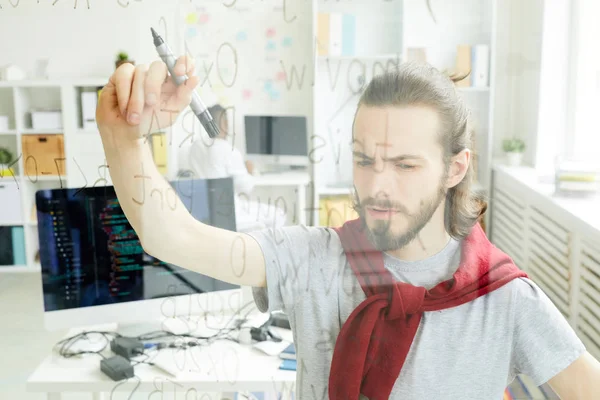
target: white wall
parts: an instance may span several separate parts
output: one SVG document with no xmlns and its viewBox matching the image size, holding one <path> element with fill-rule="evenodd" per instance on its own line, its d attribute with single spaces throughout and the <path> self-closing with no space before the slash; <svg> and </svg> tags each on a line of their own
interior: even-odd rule
<svg viewBox="0 0 600 400">
<path fill-rule="evenodd" d="M 161 17 L 167 22 L 167 35 L 175 35 L 176 31 L 174 24 L 177 1 L 145 0 L 141 2 L 134 0 L 89 0 L 90 8 L 87 8 L 86 0 L 77 0 L 77 8 L 74 8 L 75 0 L 61 0 L 52 6 L 53 1 L 31 1 L 20 0 L 11 2 L 19 5 L 15 8 L 7 1 L 2 1 L 0 15 L 0 65 L 14 63 L 33 73 L 36 59 L 50 57 L 49 70 L 50 78 L 104 77 L 108 78 L 114 70 L 114 61 L 118 52 L 122 50 L 127 51 L 132 59 L 139 63 L 149 63 L 157 58 L 150 31 L 151 25 L 164 35 L 164 24 Z M 128 7 L 122 7 L 119 2 L 125 4 L 129 1 Z"/>
<path fill-rule="evenodd" d="M 544 0 L 498 0 L 498 14 L 496 88 L 494 119 L 495 119 L 493 151 L 494 157 L 502 157 L 502 139 L 515 136 L 524 139 L 527 145 L 527 149 L 524 158 L 525 164 L 534 164 L 535 143 L 538 130 L 538 119 L 542 34 Z"/>
<path fill-rule="evenodd" d="M 544 39 L 542 53 L 540 106 L 538 114 L 539 122 L 538 135 L 534 151 L 536 171 L 541 175 L 550 176 L 554 174 L 554 161 L 555 156 L 565 150 L 563 140 L 569 132 L 568 111 L 574 105 L 573 88 L 569 87 L 569 68 L 575 60 L 575 54 L 570 54 L 569 44 L 570 18 L 571 4 L 556 0 L 547 0 L 544 12 Z"/>
</svg>

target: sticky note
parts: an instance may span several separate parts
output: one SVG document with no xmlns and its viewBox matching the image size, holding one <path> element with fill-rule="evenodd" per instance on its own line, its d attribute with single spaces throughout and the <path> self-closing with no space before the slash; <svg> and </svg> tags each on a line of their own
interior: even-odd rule
<svg viewBox="0 0 600 400">
<path fill-rule="evenodd" d="M 195 37 L 197 35 L 197 31 L 195 27 L 189 27 L 186 31 L 186 36 L 192 38 L 190 37 Z"/>
<path fill-rule="evenodd" d="M 286 76 L 286 73 L 283 71 L 279 71 L 276 76 L 276 80 L 278 81 L 282 81 L 285 80 Z"/>
<path fill-rule="evenodd" d="M 210 19 L 210 15 L 208 14 L 203 14 L 198 18 L 198 22 L 199 24 L 203 24 L 207 23 Z"/>
<path fill-rule="evenodd" d="M 194 24 L 197 22 L 198 18 L 197 14 L 192 12 L 193 13 L 190 13 L 186 16 L 185 21 L 188 24 Z"/>
</svg>

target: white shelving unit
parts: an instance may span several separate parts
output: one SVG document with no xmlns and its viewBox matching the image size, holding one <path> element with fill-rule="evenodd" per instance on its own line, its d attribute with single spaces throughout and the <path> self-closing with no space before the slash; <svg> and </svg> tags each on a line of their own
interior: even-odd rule
<svg viewBox="0 0 600 400">
<path fill-rule="evenodd" d="M 0 265 L 0 272 L 35 272 L 40 270 L 39 261 L 36 257 L 39 249 L 37 222 L 35 218 L 35 194 L 37 190 L 44 189 L 91 186 L 98 179 L 99 167 L 105 164 L 102 144 L 98 131 L 83 131 L 81 119 L 80 92 L 85 91 L 95 91 L 106 84 L 107 79 L 103 78 L 67 81 L 41 80 L 0 81 L 0 105 L 1 113 L 9 116 L 9 131 L 0 132 L 0 147 L 7 147 L 18 160 L 11 168 L 14 172 L 14 176 L 5 174 L 0 178 L 0 182 L 18 187 L 22 215 L 16 216 L 10 221 L 0 221 L 0 226 L 22 226 L 24 233 L 26 263 L 22 265 Z M 27 160 L 23 158 L 22 140 L 24 136 L 34 134 L 48 135 L 55 134 L 63 134 L 65 164 L 64 171 L 52 171 L 52 174 L 41 174 L 27 173 L 26 163 L 32 163 L 32 159 Z M 28 112 L 34 109 L 54 109 L 62 111 L 62 129 L 32 130 Z M 106 184 L 110 184 L 110 177 L 106 171 Z"/>
<path fill-rule="evenodd" d="M 427 61 L 440 69 L 453 68 L 455 64 L 457 45 L 488 44 L 490 49 L 490 87 L 458 87 L 459 91 L 472 111 L 476 127 L 476 151 L 478 170 L 477 188 L 489 195 L 492 152 L 494 81 L 495 68 L 497 0 L 455 0 L 433 4 L 434 21 L 428 11 L 426 2 L 422 0 L 398 0 L 389 2 L 360 0 L 349 2 L 333 2 L 326 0 L 313 0 L 313 35 L 317 35 L 318 13 L 333 13 L 354 14 L 356 21 L 355 56 L 319 56 L 315 47 L 313 99 L 313 139 L 311 145 L 315 155 L 311 164 L 314 187 L 312 200 L 315 205 L 312 218 L 314 225 L 319 225 L 319 203 L 325 196 L 351 195 L 352 187 L 351 125 L 359 96 L 359 88 L 385 67 L 392 67 L 406 58 L 408 48 L 425 48 Z"/>
</svg>

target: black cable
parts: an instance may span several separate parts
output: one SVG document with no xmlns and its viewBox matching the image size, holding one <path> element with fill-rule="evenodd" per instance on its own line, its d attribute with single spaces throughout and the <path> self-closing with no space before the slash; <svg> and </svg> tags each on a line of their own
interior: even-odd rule
<svg viewBox="0 0 600 400">
<path fill-rule="evenodd" d="M 183 345 L 176 345 L 172 343 L 163 347 L 157 347 L 157 351 L 165 347 L 174 348 L 178 348 L 197 347 L 209 344 L 218 339 L 230 340 L 237 342 L 239 341 L 229 336 L 232 331 L 239 330 L 242 324 L 246 322 L 249 314 L 254 310 L 252 309 L 246 312 L 240 321 L 233 327 L 230 326 L 231 322 L 246 308 L 255 302 L 248 302 L 237 310 L 231 317 L 227 323 L 214 334 L 210 336 L 198 336 L 190 334 L 177 334 L 162 330 L 149 332 L 136 337 L 127 337 L 135 339 L 142 341 L 146 341 L 164 338 L 171 338 L 184 340 Z M 69 358 L 84 354 L 97 354 L 106 359 L 105 355 L 101 354 L 111 342 L 110 335 L 114 338 L 126 337 L 116 332 L 104 331 L 85 331 L 61 340 L 54 345 L 52 349 L 56 351 L 56 347 L 61 346 L 58 351 L 59 355 L 65 358 Z M 105 340 L 104 346 L 100 349 L 96 351 L 82 351 L 72 352 L 68 350 L 80 340 L 85 339 L 89 340 L 89 334 L 101 334 Z M 146 359 L 140 361 L 136 361 L 134 365 L 142 363 L 154 365 L 146 361 L 149 357 L 146 353 L 142 353 L 147 355 Z M 192 341 L 184 341 L 188 339 Z"/>
<path fill-rule="evenodd" d="M 153 340 L 163 338 L 186 338 L 200 340 L 206 340 L 208 341 L 215 340 L 222 337 L 224 333 L 228 334 L 232 331 L 239 329 L 239 327 L 233 327 L 235 328 L 228 327 L 236 316 L 237 317 L 241 311 L 254 303 L 253 301 L 247 303 L 239 308 L 226 323 L 224 328 L 220 328 L 216 333 L 210 336 L 199 336 L 188 334 L 176 334 L 163 330 L 153 331 L 133 338 L 135 339 L 143 341 Z M 246 322 L 248 316 L 254 309 L 250 309 L 243 317 L 242 322 Z"/>
<path fill-rule="evenodd" d="M 58 345 L 64 342 L 71 340 L 75 338 L 79 338 L 81 336 L 86 336 L 89 334 L 101 334 L 105 336 L 106 335 L 113 335 L 119 337 L 123 336 L 117 333 L 118 332 L 104 331 L 84 331 L 77 334 L 67 338 L 63 339 L 56 343 L 56 345 Z"/>
<path fill-rule="evenodd" d="M 69 353 L 65 354 L 60 354 L 65 358 L 70 358 L 76 356 L 78 356 L 84 354 L 96 354 L 100 356 L 104 359 L 106 359 L 106 356 L 105 356 L 101 353 L 98 351 L 80 351 L 78 352 Z"/>
<path fill-rule="evenodd" d="M 145 353 L 141 353 L 145 356 L 145 359 L 141 360 L 134 361 L 131 365 L 134 366 L 142 363 L 150 365 L 154 365 L 154 363 L 150 362 L 147 361 L 150 356 L 150 355 L 144 352 Z"/>
<path fill-rule="evenodd" d="M 107 335 L 121 336 L 115 332 L 93 331 L 85 331 L 64 339 L 56 343 L 53 348 L 56 352 L 56 346 L 60 345 L 60 349 L 58 351 L 59 355 L 65 358 L 69 358 L 80 355 L 85 354 L 99 354 L 102 358 L 106 358 L 102 353 L 110 343 L 110 339 Z M 78 351 L 74 352 L 70 351 L 71 347 L 75 344 L 80 340 L 85 339 L 89 340 L 88 334 L 98 334 L 102 335 L 105 340 L 104 346 L 100 349 L 96 351 Z"/>
<path fill-rule="evenodd" d="M 253 300 L 252 302 L 247 303 L 238 309 L 238 311 L 232 315 L 232 316 L 229 320 L 225 325 L 225 327 L 229 326 L 233 320 L 241 311 L 242 310 L 250 305 L 254 304 Z M 239 329 L 239 325 L 238 327 L 231 328 L 231 327 L 227 328 L 223 328 L 219 329 L 216 334 L 209 338 L 209 339 L 213 339 L 213 340 L 219 337 L 222 332 L 226 329 L 227 329 L 226 333 Z M 250 309 L 244 316 L 242 320 L 242 324 L 247 321 L 247 317 L 253 310 L 254 309 Z"/>
<path fill-rule="evenodd" d="M 155 365 L 154 363 L 150 362 L 143 360 L 145 361 L 138 361 L 131 365 L 134 366 L 140 364 L 145 364 L 153 366 Z"/>
</svg>

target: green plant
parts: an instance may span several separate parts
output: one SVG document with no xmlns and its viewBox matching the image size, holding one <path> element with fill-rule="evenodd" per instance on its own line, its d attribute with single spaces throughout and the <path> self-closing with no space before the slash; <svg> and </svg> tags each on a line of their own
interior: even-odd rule
<svg viewBox="0 0 600 400">
<path fill-rule="evenodd" d="M 0 164 L 8 164 L 12 162 L 13 160 L 13 155 L 8 149 L 0 147 Z"/>
<path fill-rule="evenodd" d="M 118 52 L 118 60 L 119 60 L 123 61 L 128 60 L 129 56 L 128 57 L 128 53 L 124 52 L 120 52 L 119 54 Z"/>
<path fill-rule="evenodd" d="M 525 148 L 525 144 L 524 141 L 518 138 L 514 138 L 510 139 L 505 139 L 503 142 L 503 150 L 506 152 L 515 152 L 520 153 L 524 152 Z"/>
</svg>

